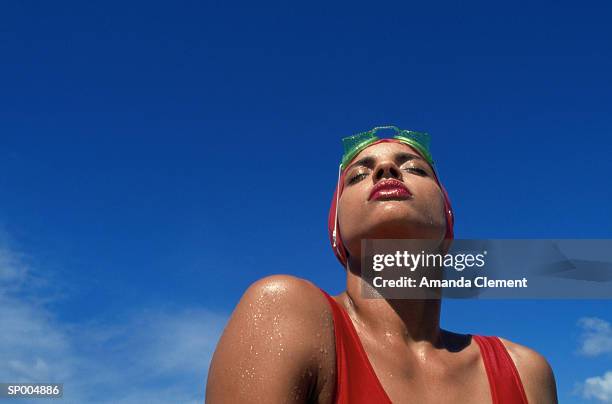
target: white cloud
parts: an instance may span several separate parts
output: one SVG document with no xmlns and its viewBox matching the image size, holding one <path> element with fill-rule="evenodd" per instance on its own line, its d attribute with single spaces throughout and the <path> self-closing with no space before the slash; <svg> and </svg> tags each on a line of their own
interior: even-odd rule
<svg viewBox="0 0 612 404">
<path fill-rule="evenodd" d="M 66 379 L 70 377 L 70 367 L 65 360 L 69 355 L 69 342 L 66 335 L 54 325 L 54 321 L 51 315 L 37 299 L 24 296 L 40 290 L 41 282 L 33 276 L 21 257 L 0 245 L 0 317 L 2 321 L 2 332 L 0 332 L 0 363 L 4 364 L 0 369 L 0 380 L 7 382 L 19 382 L 31 380 L 55 380 L 55 377 Z"/>
<path fill-rule="evenodd" d="M 593 377 L 589 378 L 583 383 L 582 388 L 583 397 L 589 399 L 596 399 L 604 403 L 612 403 L 612 371 L 607 371 L 603 376 L 599 377 Z"/>
<path fill-rule="evenodd" d="M 133 309 L 120 315 L 119 319 L 92 319 L 86 322 L 69 324 L 59 321 L 50 308 L 49 301 L 54 292 L 47 289 L 50 284 L 55 284 L 27 266 L 25 258 L 8 249 L 0 243 L 0 317 L 3 321 L 0 338 L 0 382 L 64 382 L 64 402 L 115 403 L 127 404 L 138 403 L 202 403 L 208 367 L 215 345 L 228 317 L 202 308 L 150 308 L 146 310 Z"/>
<path fill-rule="evenodd" d="M 81 390 L 89 390 L 95 384 L 95 391 L 105 391 L 108 397 L 100 402 L 138 403 L 147 402 L 203 402 L 205 385 L 208 367 L 215 346 L 226 320 L 226 316 L 221 316 L 203 309 L 182 309 L 180 310 L 159 310 L 135 311 L 115 323 L 93 323 L 76 327 L 72 330 L 73 340 L 81 345 L 78 356 L 84 359 L 79 365 L 82 374 L 96 376 L 89 379 L 78 380 Z M 98 402 L 94 396 L 88 396 L 88 402 Z"/>
<path fill-rule="evenodd" d="M 583 330 L 581 338 L 581 346 L 579 352 L 587 356 L 595 356 L 608 353 L 612 353 L 612 327 L 610 323 L 601 319 L 592 317 L 590 318 L 583 318 L 579 320 L 579 324 Z"/>
</svg>

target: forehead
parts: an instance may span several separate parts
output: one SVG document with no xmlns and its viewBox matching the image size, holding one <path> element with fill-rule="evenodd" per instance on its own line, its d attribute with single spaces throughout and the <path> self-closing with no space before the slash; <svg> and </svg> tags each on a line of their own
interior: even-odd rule
<svg viewBox="0 0 612 404">
<path fill-rule="evenodd" d="M 366 157 L 378 158 L 383 157 L 389 157 L 394 155 L 398 153 L 408 153 L 418 155 L 416 156 L 422 157 L 420 153 L 415 149 L 407 144 L 396 141 L 386 141 L 384 142 L 378 143 L 371 145 L 367 147 L 355 156 L 352 161 L 353 162 Z"/>
</svg>

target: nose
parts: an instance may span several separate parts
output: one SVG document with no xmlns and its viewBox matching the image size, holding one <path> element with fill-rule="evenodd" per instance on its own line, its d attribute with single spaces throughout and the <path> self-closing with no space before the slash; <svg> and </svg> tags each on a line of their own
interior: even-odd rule
<svg viewBox="0 0 612 404">
<path fill-rule="evenodd" d="M 377 165 L 375 169 L 374 176 L 375 181 L 378 181 L 382 179 L 391 178 L 400 180 L 402 179 L 402 175 L 400 170 L 394 162 L 390 161 L 382 161 Z"/>
</svg>

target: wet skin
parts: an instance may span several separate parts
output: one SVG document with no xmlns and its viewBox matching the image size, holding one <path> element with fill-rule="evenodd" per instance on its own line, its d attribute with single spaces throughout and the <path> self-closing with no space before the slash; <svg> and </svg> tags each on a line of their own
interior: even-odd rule
<svg viewBox="0 0 612 404">
<path fill-rule="evenodd" d="M 345 187 L 339 202 L 339 221 L 342 238 L 348 252 L 347 289 L 334 298 L 349 314 L 376 374 L 387 394 L 394 403 L 491 403 L 491 395 L 485 369 L 476 343 L 467 336 L 440 329 L 440 301 L 362 299 L 360 293 L 360 239 L 365 238 L 424 238 L 439 240 L 440 248 L 444 249 L 445 220 L 443 198 L 430 166 L 409 146 L 396 143 L 381 143 L 367 148 L 356 156 L 346 172 Z M 206 392 L 206 403 L 332 403 L 336 376 L 335 346 L 332 315 L 329 304 L 319 289 L 309 281 L 286 275 L 276 275 L 261 279 L 250 286 L 239 302 L 218 344 L 210 366 Z M 502 338 L 520 374 L 529 403 L 557 403 L 554 375 L 547 361 L 535 351 Z M 409 189 L 411 196 L 394 198 L 392 194 L 369 200 L 376 183 L 391 178 L 400 181 Z"/>
</svg>

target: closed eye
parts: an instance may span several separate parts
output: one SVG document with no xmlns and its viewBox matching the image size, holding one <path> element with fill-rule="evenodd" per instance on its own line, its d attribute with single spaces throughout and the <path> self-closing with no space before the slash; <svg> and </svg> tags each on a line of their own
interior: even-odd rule
<svg viewBox="0 0 612 404">
<path fill-rule="evenodd" d="M 428 175 L 427 171 L 421 168 L 417 167 L 409 167 L 404 169 L 407 171 L 421 176 L 426 176 Z"/>
<path fill-rule="evenodd" d="M 349 179 L 349 184 L 353 184 L 360 181 L 361 180 L 366 177 L 367 177 L 368 174 L 366 173 L 360 173 L 354 176 Z"/>
</svg>

